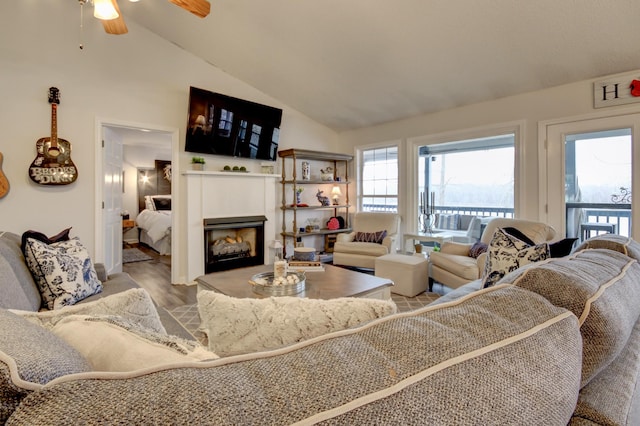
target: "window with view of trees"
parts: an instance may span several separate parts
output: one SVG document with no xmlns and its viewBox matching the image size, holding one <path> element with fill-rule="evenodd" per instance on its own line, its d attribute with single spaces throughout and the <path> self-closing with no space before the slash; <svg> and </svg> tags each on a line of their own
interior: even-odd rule
<svg viewBox="0 0 640 426">
<path fill-rule="evenodd" d="M 398 212 L 398 146 L 392 146 L 380 148 L 369 149 L 361 151 L 361 180 L 360 193 L 361 211 L 375 211 Z"/>
<path fill-rule="evenodd" d="M 423 146 L 419 149 L 419 167 L 418 174 L 419 192 L 434 193 L 436 212 L 451 212 L 476 215 L 513 217 L 514 209 L 514 178 L 515 162 L 514 133 L 492 137 Z"/>
</svg>

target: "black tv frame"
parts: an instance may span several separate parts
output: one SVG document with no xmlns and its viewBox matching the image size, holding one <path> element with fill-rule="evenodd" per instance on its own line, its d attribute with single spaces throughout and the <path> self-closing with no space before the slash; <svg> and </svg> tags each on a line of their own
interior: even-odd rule
<svg viewBox="0 0 640 426">
<path fill-rule="evenodd" d="M 190 87 L 189 108 L 185 147 L 185 151 L 196 153 L 275 161 L 277 157 L 279 134 L 282 116 L 282 109 L 277 108 L 193 87 Z"/>
</svg>

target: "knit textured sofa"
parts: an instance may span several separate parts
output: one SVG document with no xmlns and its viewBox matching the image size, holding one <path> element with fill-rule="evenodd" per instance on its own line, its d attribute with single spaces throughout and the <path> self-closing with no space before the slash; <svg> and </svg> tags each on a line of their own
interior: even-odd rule
<svg viewBox="0 0 640 426">
<path fill-rule="evenodd" d="M 278 349 L 202 362 L 184 362 L 121 373 L 88 372 L 83 360 L 39 328 L 8 311 L 0 309 L 0 413 L 8 425 L 91 424 L 341 424 L 540 424 L 549 425 L 640 424 L 637 382 L 640 365 L 638 350 L 640 343 L 640 250 L 634 241 L 614 238 L 590 240 L 570 256 L 532 264 L 510 273 L 494 286 L 465 293 L 465 285 L 426 308 L 381 318 L 352 329 L 331 333 Z"/>
</svg>

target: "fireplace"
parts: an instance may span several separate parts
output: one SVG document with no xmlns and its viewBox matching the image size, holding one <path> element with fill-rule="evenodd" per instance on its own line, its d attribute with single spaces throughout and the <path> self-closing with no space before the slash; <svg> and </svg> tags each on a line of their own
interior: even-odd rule
<svg viewBox="0 0 640 426">
<path fill-rule="evenodd" d="M 264 222 L 268 219 L 264 216 L 249 216 L 245 217 L 209 218 L 203 219 L 204 231 L 204 251 L 205 273 L 208 273 L 244 267 L 264 264 Z"/>
</svg>

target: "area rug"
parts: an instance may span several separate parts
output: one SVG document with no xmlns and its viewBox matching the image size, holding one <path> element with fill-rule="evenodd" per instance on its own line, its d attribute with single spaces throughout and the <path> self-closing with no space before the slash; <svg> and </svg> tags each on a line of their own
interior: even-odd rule
<svg viewBox="0 0 640 426">
<path fill-rule="evenodd" d="M 129 248 L 123 250 L 123 263 L 128 263 L 144 261 L 153 260 L 153 258 L 136 248 Z"/>
</svg>

